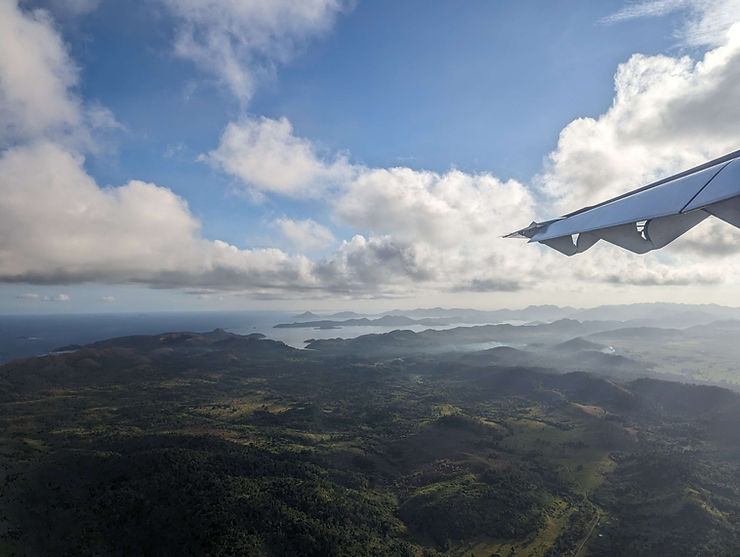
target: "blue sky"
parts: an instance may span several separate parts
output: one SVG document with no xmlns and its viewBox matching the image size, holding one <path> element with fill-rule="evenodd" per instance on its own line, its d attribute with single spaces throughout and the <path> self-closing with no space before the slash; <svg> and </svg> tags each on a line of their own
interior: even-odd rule
<svg viewBox="0 0 740 557">
<path fill-rule="evenodd" d="M 211 0 L 123 2 L 86 0 L 0 1 L 4 54 L 0 59 L 0 188 L 5 200 L 0 202 L 0 313 L 166 309 L 405 307 L 434 304 L 498 307 L 545 303 L 580 305 L 658 300 L 738 304 L 736 232 L 710 224 L 666 252 L 637 258 L 603 246 L 598 253 L 571 260 L 498 237 L 537 218 L 573 208 L 740 147 L 740 114 L 732 101 L 740 60 L 739 2 L 714 0 L 510 2 L 415 2 L 315 0 L 306 3 Z"/>
</svg>

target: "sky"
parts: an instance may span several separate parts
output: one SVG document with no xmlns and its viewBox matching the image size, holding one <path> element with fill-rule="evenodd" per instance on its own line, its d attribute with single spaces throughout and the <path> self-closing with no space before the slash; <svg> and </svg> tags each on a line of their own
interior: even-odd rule
<svg viewBox="0 0 740 557">
<path fill-rule="evenodd" d="M 740 305 L 740 230 L 711 218 L 663 250 L 639 256 L 601 242 L 587 253 L 568 258 L 541 246 L 502 238 L 503 234 L 620 193 L 740 148 L 740 0 L 471 1 L 231 0 L 0 0 L 0 313 L 28 313 L 256 309 L 354 309 L 366 311 L 432 306 L 494 308 L 546 303 L 577 306 L 654 301 Z"/>
</svg>

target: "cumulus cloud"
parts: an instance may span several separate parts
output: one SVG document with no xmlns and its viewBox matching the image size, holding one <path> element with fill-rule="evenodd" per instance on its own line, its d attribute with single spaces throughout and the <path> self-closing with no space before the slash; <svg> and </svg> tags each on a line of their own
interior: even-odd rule
<svg viewBox="0 0 740 557">
<path fill-rule="evenodd" d="M 308 39 L 321 35 L 330 29 L 337 15 L 348 3 L 341 0 L 230 0 L 161 0 L 179 22 L 175 46 L 175 54 L 193 61 L 206 71 L 213 72 L 241 101 L 246 102 L 252 96 L 257 79 L 272 76 L 276 64 L 285 63 Z"/>
<path fill-rule="evenodd" d="M 487 173 L 470 174 L 454 170 L 444 173 L 414 170 L 406 167 L 372 168 L 350 163 L 345 158 L 320 156 L 310 140 L 296 136 L 286 119 L 275 120 L 261 118 L 240 121 L 229 125 L 223 135 L 219 147 L 205 158 L 239 179 L 247 187 L 299 197 L 322 195 L 336 221 L 358 231 L 351 240 L 343 242 L 335 253 L 316 263 L 315 277 L 331 291 L 364 291 L 375 289 L 419 288 L 422 283 L 446 289 L 458 284 L 476 285 L 474 274 L 494 263 L 497 267 L 492 272 L 503 286 L 509 283 L 504 274 L 517 270 L 525 271 L 524 261 L 538 258 L 535 252 L 513 256 L 499 238 L 534 210 L 534 200 L 529 190 L 514 180 L 503 181 Z M 277 223 L 286 235 L 313 244 L 318 229 L 308 220 L 300 224 L 280 219 Z M 334 239 L 322 231 L 320 245 Z"/>
<path fill-rule="evenodd" d="M 67 53 L 60 36 L 54 29 L 49 14 L 41 9 L 23 13 L 15 0 L 1 0 L 0 5 L 0 146 L 11 141 L 18 141 L 43 133 L 69 129 L 78 126 L 82 119 L 80 101 L 70 92 L 70 88 L 77 84 L 78 72 Z"/>
<path fill-rule="evenodd" d="M 0 148 L 22 143 L 43 136 L 76 148 L 94 148 L 91 133 L 94 129 L 120 127 L 109 110 L 94 103 L 83 103 L 74 91 L 78 84 L 79 71 L 69 56 L 48 12 L 40 9 L 22 11 L 15 0 L 0 0 Z"/>
<path fill-rule="evenodd" d="M 328 228 L 317 223 L 311 219 L 295 220 L 285 218 L 275 219 L 273 224 L 278 228 L 282 235 L 301 251 L 312 251 L 324 249 L 335 243 L 336 239 L 332 233 Z"/>
<path fill-rule="evenodd" d="M 723 45 L 709 51 L 697 62 L 687 56 L 679 57 L 634 55 L 618 68 L 615 77 L 615 97 L 610 109 L 597 118 L 580 118 L 562 129 L 557 148 L 549 157 L 547 171 L 537 179 L 549 202 L 540 211 L 541 217 L 564 213 L 627 191 L 656 179 L 691 167 L 734 150 L 740 145 L 740 106 L 736 101 L 740 92 L 740 23 L 731 28 Z M 699 258 L 740 251 L 737 229 L 710 218 L 667 248 L 667 252 L 687 252 Z"/>
<path fill-rule="evenodd" d="M 487 173 L 470 174 L 454 170 L 442 174 L 398 167 L 387 169 L 363 169 L 332 202 L 335 218 L 359 228 L 372 239 L 384 238 L 386 243 L 392 239 L 394 246 L 403 246 L 404 260 L 414 262 L 398 268 L 411 284 L 424 279 L 440 289 L 471 288 L 483 273 L 502 285 L 511 282 L 511 275 L 521 277 L 521 282 L 530 281 L 540 274 L 537 264 L 541 257 L 537 250 L 518 251 L 516 245 L 501 240 L 501 236 L 533 213 L 534 199 L 530 191 L 519 182 L 512 180 L 503 181 Z M 373 245 L 354 245 L 354 262 L 362 261 L 356 253 Z"/>
<path fill-rule="evenodd" d="M 343 241 L 339 249 L 328 258 L 318 263 L 316 269 L 316 275 L 330 292 L 361 293 L 367 292 L 389 294 L 400 287 L 407 293 L 417 284 L 435 279 L 434 269 L 424 264 L 423 257 L 415 245 L 399 242 L 388 236 L 367 238 L 358 234 L 349 241 Z"/>
<path fill-rule="evenodd" d="M 78 75 L 47 12 L 22 10 L 14 1 L 2 0 L 0 4 L 0 99 L 1 125 L 0 168 L 0 281 L 8 283 L 61 284 L 90 282 L 111 283 L 132 283 L 165 288 L 187 287 L 262 292 L 319 288 L 311 262 L 303 255 L 290 256 L 278 249 L 240 249 L 223 241 L 202 238 L 199 221 L 192 215 L 186 201 L 167 188 L 133 179 L 120 187 L 101 188 L 84 169 L 84 151 L 90 145 L 77 139 L 89 135 L 92 125 L 107 120 L 105 108 L 85 106 L 74 92 Z"/>
<path fill-rule="evenodd" d="M 671 251 L 688 254 L 704 260 L 710 257 L 723 258 L 740 253 L 740 230 L 737 228 L 717 219 L 708 219 L 682 237 L 680 242 L 671 246 Z"/>
<path fill-rule="evenodd" d="M 685 11 L 689 14 L 676 32 L 677 37 L 685 44 L 691 46 L 716 46 L 724 42 L 725 34 L 732 25 L 740 20 L 740 4 L 735 0 L 649 0 L 628 3 L 620 10 L 603 18 L 601 22 L 607 24 L 613 24 L 637 18 L 663 16 L 678 11 Z"/>
<path fill-rule="evenodd" d="M 211 241 L 201 237 L 199 221 L 191 214 L 186 202 L 166 187 L 134 180 L 119 187 L 101 188 L 84 169 L 84 144 L 75 139 L 89 134 L 94 119 L 105 120 L 105 109 L 88 110 L 73 92 L 77 74 L 52 23 L 45 11 L 22 11 L 14 1 L 1 0 L 0 9 L 0 113 L 7 116 L 0 125 L 4 148 L 0 153 L 0 282 L 51 284 L 87 282 L 138 283 L 158 287 L 202 286 L 237 290 L 315 287 L 310 264 L 304 256 L 290 256 L 279 250 L 242 250 L 219 240 Z M 66 301 L 61 294 L 55 300 Z"/>
<path fill-rule="evenodd" d="M 588 260 L 586 265 L 578 264 L 573 266 L 573 278 L 583 284 L 603 283 L 618 285 L 653 286 L 676 286 L 716 284 L 723 282 L 736 271 L 737 262 L 730 261 L 723 265 L 708 265 L 700 258 L 688 258 L 669 253 L 656 254 L 646 257 L 632 254 L 610 245 L 605 245 Z"/>
<path fill-rule="evenodd" d="M 0 160 L 0 280 L 7 282 L 64 283 L 92 281 L 118 283 L 134 282 L 161 286 L 212 285 L 227 289 L 245 289 L 255 286 L 283 286 L 310 282 L 308 262 L 302 256 L 290 257 L 278 250 L 242 250 L 221 241 L 209 241 L 200 236 L 200 222 L 191 214 L 185 201 L 167 188 L 135 180 L 116 188 L 101 189 L 82 167 L 83 158 L 49 142 L 39 142 L 6 150 Z"/>
<path fill-rule="evenodd" d="M 407 241 L 423 239 L 423 241 L 447 248 L 459 246 L 461 238 L 470 241 L 482 237 L 492 238 L 505 233 L 513 222 L 532 212 L 534 201 L 529 191 L 520 183 L 514 180 L 502 181 L 487 173 L 469 174 L 454 170 L 442 174 L 426 171 L 418 171 L 403 167 L 386 169 L 361 169 L 335 202 L 335 213 L 345 221 L 375 233 L 388 233 Z"/>
<path fill-rule="evenodd" d="M 263 118 L 244 118 L 237 122 L 229 123 L 222 134 L 218 148 L 200 158 L 239 178 L 247 186 L 261 192 L 271 192 L 294 197 L 315 197 L 334 184 L 348 177 L 354 171 L 344 158 L 336 157 L 332 160 L 322 160 L 318 155 L 314 146 L 310 141 L 295 136 L 289 121 L 284 118 L 278 120 Z"/>
<path fill-rule="evenodd" d="M 622 192 L 670 173 L 680 171 L 736 149 L 740 142 L 740 105 L 736 101 L 740 92 L 740 24 L 732 27 L 725 44 L 706 53 L 702 60 L 696 62 L 687 56 L 681 57 L 635 55 L 619 67 L 615 76 L 615 98 L 609 110 L 597 118 L 583 118 L 573 121 L 562 130 L 556 150 L 550 154 L 548 169 L 540 179 L 546 193 L 559 201 L 559 208 L 566 211 Z"/>
</svg>

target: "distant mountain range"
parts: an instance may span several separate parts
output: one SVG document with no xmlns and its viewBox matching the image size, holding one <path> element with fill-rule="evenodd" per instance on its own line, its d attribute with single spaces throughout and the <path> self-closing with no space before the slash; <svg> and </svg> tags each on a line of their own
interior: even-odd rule
<svg viewBox="0 0 740 557">
<path fill-rule="evenodd" d="M 296 316 L 297 320 L 315 322 L 304 324 L 308 327 L 322 325 L 313 323 L 339 319 L 353 319 L 365 318 L 372 323 L 363 322 L 362 325 L 372 325 L 379 319 L 385 317 L 404 317 L 415 321 L 397 324 L 426 324 L 423 320 L 433 319 L 450 323 L 487 324 L 510 322 L 550 322 L 562 319 L 573 319 L 581 321 L 619 321 L 652 326 L 688 327 L 725 319 L 740 319 L 740 308 L 729 307 L 712 304 L 691 305 L 659 302 L 624 305 L 607 305 L 591 308 L 560 307 L 553 305 L 535 305 L 520 309 L 481 310 L 466 308 L 422 308 L 407 310 L 394 310 L 377 314 L 364 314 L 348 311 L 320 315 L 309 311 Z M 350 323 L 323 323 L 324 326 L 354 326 Z"/>
<path fill-rule="evenodd" d="M 277 324 L 274 328 L 313 328 L 328 329 L 344 327 L 363 326 L 378 326 L 387 327 L 419 325 L 434 326 L 447 325 L 459 322 L 459 318 L 433 318 L 415 319 L 404 316 L 385 315 L 376 319 L 360 318 L 354 318 L 340 321 L 332 320 L 305 321 L 290 323 Z"/>
</svg>

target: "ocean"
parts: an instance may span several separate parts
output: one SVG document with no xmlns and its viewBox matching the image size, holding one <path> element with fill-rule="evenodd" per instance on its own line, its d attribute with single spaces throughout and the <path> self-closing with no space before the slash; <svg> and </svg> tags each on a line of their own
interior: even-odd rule
<svg viewBox="0 0 740 557">
<path fill-rule="evenodd" d="M 220 328 L 238 334 L 261 333 L 272 339 L 282 341 L 295 348 L 303 348 L 307 339 L 352 338 L 365 334 L 390 332 L 400 327 L 371 326 L 345 327 L 337 329 L 287 328 L 274 329 L 274 324 L 298 321 L 294 312 L 262 311 L 188 312 L 46 315 L 0 315 L 0 364 L 18 358 L 43 355 L 57 348 L 71 344 L 84 344 L 115 337 L 142 334 L 155 334 L 180 331 L 205 332 Z M 465 325 L 459 324 L 436 326 L 414 325 L 401 327 L 416 332 L 432 328 L 443 329 Z"/>
<path fill-rule="evenodd" d="M 154 334 L 179 331 L 204 332 L 219 328 L 242 334 L 257 332 L 268 334 L 275 323 L 292 318 L 289 312 L 276 312 L 234 311 L 230 312 L 184 312 L 52 315 L 0 315 L 0 363 L 23 357 L 42 355 L 62 346 L 70 344 L 84 344 L 115 337 L 142 334 Z"/>
</svg>

